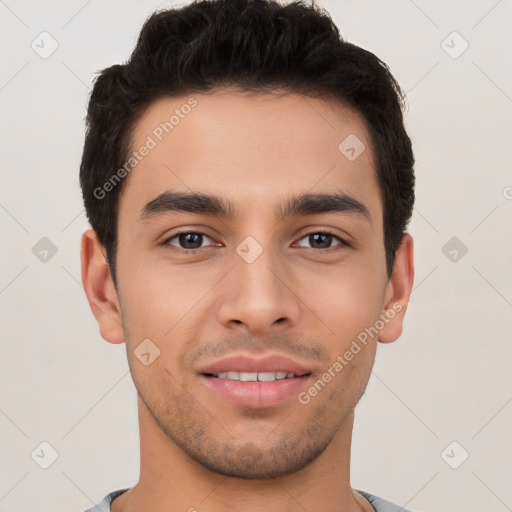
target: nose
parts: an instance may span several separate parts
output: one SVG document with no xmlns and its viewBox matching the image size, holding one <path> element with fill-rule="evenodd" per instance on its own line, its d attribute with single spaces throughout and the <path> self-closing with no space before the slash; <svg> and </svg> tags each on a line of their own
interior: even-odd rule
<svg viewBox="0 0 512 512">
<path fill-rule="evenodd" d="M 249 262 L 237 254 L 234 255 L 234 265 L 232 269 L 222 281 L 218 297 L 218 313 L 220 322 L 226 327 L 237 330 L 242 330 L 255 335 L 262 334 L 274 329 L 288 329 L 296 325 L 300 316 L 300 306 L 299 291 L 292 281 L 291 273 L 285 271 L 285 262 L 281 261 L 269 250 L 264 250 L 255 261 Z"/>
</svg>

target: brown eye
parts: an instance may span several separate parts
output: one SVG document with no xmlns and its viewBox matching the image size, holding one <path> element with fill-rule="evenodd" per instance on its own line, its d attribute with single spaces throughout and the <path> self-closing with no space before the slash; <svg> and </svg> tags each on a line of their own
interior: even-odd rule
<svg viewBox="0 0 512 512">
<path fill-rule="evenodd" d="M 311 233 L 303 237 L 301 240 L 307 239 L 308 243 L 310 244 L 310 248 L 315 249 L 328 249 L 333 247 L 333 240 L 339 242 L 334 246 L 344 246 L 348 245 L 342 238 L 332 233 L 328 232 L 314 232 L 316 233 Z M 305 247 L 301 244 L 300 246 Z"/>
<path fill-rule="evenodd" d="M 167 239 L 164 244 L 170 245 L 179 249 L 188 250 L 195 250 L 203 248 L 202 244 L 205 238 L 211 241 L 213 240 L 204 233 L 196 232 L 182 232 L 184 233 L 179 233 Z M 175 240 L 177 244 L 171 242 Z"/>
</svg>

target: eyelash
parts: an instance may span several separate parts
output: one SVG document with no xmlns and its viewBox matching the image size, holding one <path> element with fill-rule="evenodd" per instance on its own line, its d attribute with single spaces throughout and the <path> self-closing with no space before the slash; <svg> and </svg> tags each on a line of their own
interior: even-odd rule
<svg viewBox="0 0 512 512">
<path fill-rule="evenodd" d="M 165 240 L 161 245 L 167 246 L 168 249 L 174 252 L 185 253 L 198 253 L 208 247 L 204 247 L 193 249 L 189 249 L 179 248 L 168 243 L 181 235 L 188 234 L 200 235 L 211 239 L 211 237 L 205 233 L 200 231 L 182 231 L 175 234 Z M 325 252 L 329 252 L 332 250 L 336 250 L 336 247 L 350 247 L 349 243 L 339 236 L 327 230 L 320 230 L 316 231 L 313 231 L 302 236 L 299 241 L 312 235 L 318 234 L 322 234 L 331 236 L 340 243 L 335 246 L 329 247 L 325 249 L 319 249 L 311 248 L 312 250 Z"/>
</svg>

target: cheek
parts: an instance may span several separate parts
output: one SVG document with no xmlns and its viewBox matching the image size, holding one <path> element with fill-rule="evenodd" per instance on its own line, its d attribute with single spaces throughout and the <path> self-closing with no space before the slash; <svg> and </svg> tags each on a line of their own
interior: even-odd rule
<svg viewBox="0 0 512 512">
<path fill-rule="evenodd" d="M 122 315 L 128 357 L 134 380 L 144 389 L 152 389 L 156 384 L 159 389 L 166 389 L 169 394 L 179 381 L 183 386 L 183 358 L 201 338 L 201 329 L 206 319 L 210 316 L 211 297 L 204 297 L 208 290 L 212 289 L 219 278 L 210 271 L 198 272 L 197 270 L 174 267 L 162 262 L 143 267 L 135 262 L 133 266 L 137 271 L 131 272 L 125 267 L 125 273 L 119 281 Z M 144 363 L 154 358 L 154 362 L 146 367 Z"/>
<path fill-rule="evenodd" d="M 339 267 L 310 273 L 306 280 L 309 284 L 303 286 L 301 296 L 305 297 L 305 303 L 317 312 L 318 316 L 328 328 L 331 334 L 339 340 L 345 340 L 357 336 L 361 331 L 373 324 L 378 319 L 382 308 L 385 283 L 382 273 L 370 265 L 352 266 L 346 266 L 340 265 Z"/>
<path fill-rule="evenodd" d="M 123 321 L 131 333 L 139 336 L 162 338 L 190 312 L 199 304 L 206 290 L 210 289 L 218 279 L 211 271 L 202 273 L 190 268 L 174 266 L 164 260 L 154 261 L 150 264 L 134 260 L 130 265 L 119 266 L 119 291 L 122 298 Z"/>
</svg>

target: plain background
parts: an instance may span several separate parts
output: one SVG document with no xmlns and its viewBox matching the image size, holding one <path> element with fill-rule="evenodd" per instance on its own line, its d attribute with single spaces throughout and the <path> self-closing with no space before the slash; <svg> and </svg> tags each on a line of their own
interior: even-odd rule
<svg viewBox="0 0 512 512">
<path fill-rule="evenodd" d="M 318 3 L 328 10 L 346 38 L 373 52 L 388 64 L 408 96 L 406 123 L 416 153 L 417 202 L 410 230 L 415 239 L 416 280 L 402 336 L 395 344 L 379 345 L 374 373 L 356 414 L 352 462 L 352 485 L 418 511 L 502 512 L 512 509 L 512 450 L 510 438 L 512 415 L 511 343 L 512 293 L 512 175 L 511 168 L 512 126 L 512 2 L 508 0 L 451 1 L 403 0 L 324 0 Z M 0 378 L 0 510 L 81 512 L 115 489 L 133 485 L 138 479 L 138 435 L 135 392 L 128 370 L 124 345 L 113 346 L 102 340 L 80 283 L 79 241 L 87 224 L 78 183 L 86 103 L 95 71 L 128 59 L 143 21 L 156 8 L 174 5 L 167 1 L 0 1 L 2 64 L 0 73 L 1 151 L 0 223 L 2 231 L 0 294 L 2 351 Z M 56 51 L 44 60 L 32 48 L 44 30 L 59 43 Z M 46 236 L 58 251 L 43 263 L 32 248 Z M 48 442 L 59 456 L 47 470 L 39 466 L 51 459 L 52 449 L 40 442 Z"/>
</svg>

